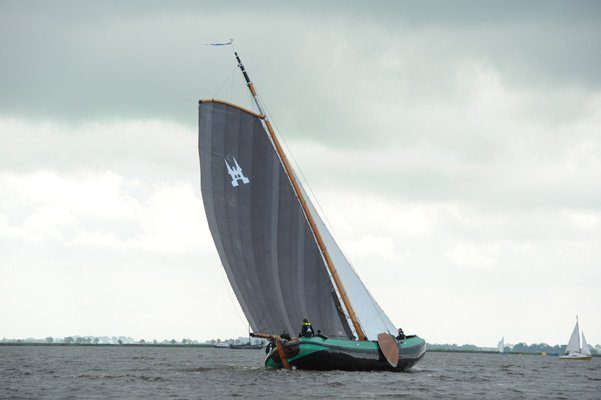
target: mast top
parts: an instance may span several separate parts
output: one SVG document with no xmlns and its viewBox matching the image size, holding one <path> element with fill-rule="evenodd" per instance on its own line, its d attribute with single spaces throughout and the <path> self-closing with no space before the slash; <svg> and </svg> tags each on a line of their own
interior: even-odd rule
<svg viewBox="0 0 601 400">
<path fill-rule="evenodd" d="M 255 89 L 253 84 L 237 52 L 234 50 L 234 54 L 238 63 L 238 67 L 239 67 L 243 75 L 246 82 L 247 86 L 251 93 L 253 99 L 255 103 L 260 114 L 265 116 L 265 119 L 267 119 L 266 114 L 263 109 L 259 101 L 258 96 Z"/>
</svg>

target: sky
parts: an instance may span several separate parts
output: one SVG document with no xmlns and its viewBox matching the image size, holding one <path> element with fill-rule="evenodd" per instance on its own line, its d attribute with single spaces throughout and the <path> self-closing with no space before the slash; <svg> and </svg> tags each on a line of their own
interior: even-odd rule
<svg viewBox="0 0 601 400">
<path fill-rule="evenodd" d="M 184 1 L 44 2 L 0 1 L 0 285 L 0 337 L 14 338 L 79 335 L 120 335 L 149 339 L 205 339 L 244 336 L 248 328 L 225 276 L 207 226 L 200 191 L 197 145 L 197 100 L 214 97 L 252 107 L 230 48 L 211 48 L 203 44 L 232 38 L 277 128 L 319 202 L 332 230 L 370 291 L 394 323 L 432 343 L 469 343 L 492 347 L 504 335 L 506 343 L 566 343 L 577 315 L 590 343 L 601 343 L 601 46 L 601 5 L 594 1 L 469 2 L 417 1 L 341 2 L 192 2 Z"/>
</svg>

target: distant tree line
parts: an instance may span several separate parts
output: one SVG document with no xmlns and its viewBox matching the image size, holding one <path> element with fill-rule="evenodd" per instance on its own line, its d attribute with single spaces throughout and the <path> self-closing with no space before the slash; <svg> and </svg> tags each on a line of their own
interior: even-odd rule
<svg viewBox="0 0 601 400">
<path fill-rule="evenodd" d="M 521 353 L 537 353 L 558 354 L 564 354 L 567 345 L 556 345 L 552 346 L 548 344 L 544 343 L 534 343 L 529 345 L 523 342 L 521 342 L 514 345 L 511 349 L 512 352 Z"/>
<path fill-rule="evenodd" d="M 166 339 L 161 341 L 141 339 L 137 340 L 130 337 L 118 336 L 109 337 L 105 336 L 100 337 L 94 336 L 69 336 L 62 338 L 49 336 L 42 339 L 33 338 L 19 339 L 12 339 L 4 338 L 0 339 L 0 343 L 15 343 L 24 344 L 29 343 L 68 344 L 83 344 L 87 345 L 100 344 L 160 344 L 165 345 L 170 344 L 174 345 L 178 344 L 199 344 L 199 341 L 187 338 L 184 338 L 180 340 L 174 339 Z"/>
<path fill-rule="evenodd" d="M 461 345 L 453 344 L 432 344 L 428 343 L 427 346 L 428 349 L 439 350 L 446 350 L 469 351 L 481 351 L 481 348 L 471 344 L 465 344 Z"/>
<path fill-rule="evenodd" d="M 567 345 L 551 345 L 544 343 L 538 343 L 528 344 L 524 342 L 521 342 L 514 345 L 509 345 L 504 348 L 504 352 L 509 353 L 509 352 L 518 353 L 536 353 L 559 354 L 564 354 Z M 456 344 L 432 344 L 428 343 L 427 345 L 428 349 L 435 350 L 466 351 L 496 351 L 496 349 L 488 348 L 481 348 L 477 346 L 469 344 L 458 345 Z M 591 346 L 591 353 L 594 355 L 601 354 L 601 345 L 594 346 Z"/>
</svg>

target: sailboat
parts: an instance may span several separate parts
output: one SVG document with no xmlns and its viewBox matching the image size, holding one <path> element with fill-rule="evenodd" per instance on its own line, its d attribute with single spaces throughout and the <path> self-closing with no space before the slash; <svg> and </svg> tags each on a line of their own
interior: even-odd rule
<svg viewBox="0 0 601 400">
<path fill-rule="evenodd" d="M 564 355 L 559 357 L 560 359 L 565 360 L 592 360 L 590 349 L 583 332 L 582 333 L 582 347 L 580 340 L 580 333 L 579 328 L 578 317 L 576 317 L 576 324 L 573 330 L 571 335 Z"/>
<path fill-rule="evenodd" d="M 199 153 L 201 176 L 201 191 L 209 227 L 227 277 L 252 330 L 251 335 L 269 339 L 273 345 L 265 360 L 265 367 L 322 370 L 380 370 L 403 371 L 409 369 L 423 357 L 426 351 L 425 340 L 415 335 L 395 337 L 396 328 L 364 285 L 321 218 L 291 166 L 238 53 L 233 52 L 257 110 L 250 110 L 223 100 L 211 99 L 199 100 Z M 305 317 L 328 339 L 318 337 L 290 337 L 282 332 L 294 334 Z"/>
<path fill-rule="evenodd" d="M 502 339 L 498 342 L 497 347 L 499 353 L 503 354 L 504 352 L 505 345 L 504 341 L 504 337 L 502 337 Z"/>
</svg>

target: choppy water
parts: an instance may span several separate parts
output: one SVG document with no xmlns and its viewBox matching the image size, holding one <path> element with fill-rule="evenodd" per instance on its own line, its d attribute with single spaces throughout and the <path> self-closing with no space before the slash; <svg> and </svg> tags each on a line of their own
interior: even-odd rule
<svg viewBox="0 0 601 400">
<path fill-rule="evenodd" d="M 398 397 L 421 399 L 441 398 L 470 399 L 519 399 L 524 398 L 601 399 L 601 358 L 595 358 L 590 362 L 565 362 L 553 357 L 483 354 L 429 353 L 410 373 L 373 372 L 330 372 L 267 370 L 262 367 L 264 352 L 256 350 L 239 350 L 200 348 L 131 347 L 68 347 L 0 346 L 0 399 L 15 399 L 48 398 L 54 399 L 161 398 L 182 398 L 205 399 L 238 397 L 245 398 L 362 398 Z"/>
</svg>

